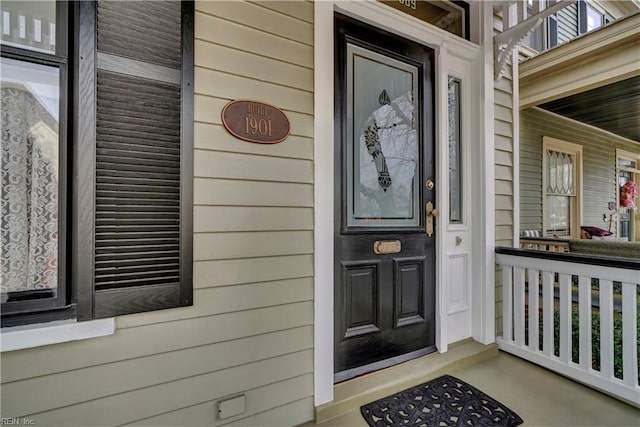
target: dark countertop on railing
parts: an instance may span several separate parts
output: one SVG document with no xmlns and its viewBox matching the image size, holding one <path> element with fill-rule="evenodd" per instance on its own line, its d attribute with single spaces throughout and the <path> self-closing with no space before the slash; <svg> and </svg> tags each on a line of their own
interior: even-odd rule
<svg viewBox="0 0 640 427">
<path fill-rule="evenodd" d="M 552 243 L 567 243 L 569 242 L 569 238 L 555 237 L 535 237 L 525 236 L 521 236 L 518 238 L 522 241 L 530 241 L 528 240 L 536 241 L 542 241 Z"/>
<path fill-rule="evenodd" d="M 518 256 L 541 259 L 567 262 L 571 262 L 590 265 L 594 265 L 635 270 L 640 270 L 640 259 L 592 255 L 588 255 L 584 254 L 567 252 L 563 253 L 528 249 L 521 249 L 509 247 L 496 247 L 495 252 L 499 254 Z"/>
</svg>

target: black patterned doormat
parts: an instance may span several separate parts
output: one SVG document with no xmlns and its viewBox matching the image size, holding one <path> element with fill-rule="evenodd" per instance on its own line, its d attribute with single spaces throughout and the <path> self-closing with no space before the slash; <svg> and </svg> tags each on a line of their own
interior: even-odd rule
<svg viewBox="0 0 640 427">
<path fill-rule="evenodd" d="M 498 426 L 513 427 L 522 424 L 523 420 L 514 412 L 499 402 L 472 386 L 452 376 L 445 375 L 433 380 L 360 407 L 361 412 L 370 427 L 418 426 L 429 427 L 478 426 Z"/>
</svg>

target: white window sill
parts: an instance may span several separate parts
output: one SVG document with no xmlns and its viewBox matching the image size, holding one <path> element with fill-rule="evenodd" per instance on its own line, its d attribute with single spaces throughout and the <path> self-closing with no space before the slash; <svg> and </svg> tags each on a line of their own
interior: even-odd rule
<svg viewBox="0 0 640 427">
<path fill-rule="evenodd" d="M 80 340 L 103 336 L 111 335 L 115 333 L 115 318 L 109 318 L 83 322 L 78 322 L 75 320 L 68 320 L 37 324 L 5 328 L 2 329 L 0 335 L 0 351 L 4 352 Z"/>
</svg>

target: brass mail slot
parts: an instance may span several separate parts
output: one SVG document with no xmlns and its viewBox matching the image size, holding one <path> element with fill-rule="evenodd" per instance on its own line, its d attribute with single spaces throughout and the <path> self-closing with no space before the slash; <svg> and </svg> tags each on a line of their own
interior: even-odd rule
<svg viewBox="0 0 640 427">
<path fill-rule="evenodd" d="M 401 242 L 398 240 L 391 241 L 375 241 L 373 247 L 374 253 L 379 254 L 390 254 L 399 253 L 401 250 Z"/>
</svg>

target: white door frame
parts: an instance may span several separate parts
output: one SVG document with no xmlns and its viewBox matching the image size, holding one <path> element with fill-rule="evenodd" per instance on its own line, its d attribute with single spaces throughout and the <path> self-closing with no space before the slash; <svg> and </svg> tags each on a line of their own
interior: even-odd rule
<svg viewBox="0 0 640 427">
<path fill-rule="evenodd" d="M 450 342 L 469 337 L 484 343 L 494 342 L 494 308 L 486 306 L 493 303 L 493 274 L 485 271 L 492 257 L 487 259 L 486 251 L 478 248 L 487 248 L 487 235 L 485 227 L 487 216 L 493 217 L 492 191 L 488 200 L 484 197 L 489 177 L 482 175 L 486 169 L 485 158 L 487 132 L 483 127 L 487 113 L 483 106 L 486 85 L 481 77 L 470 72 L 474 68 L 487 69 L 481 47 L 416 19 L 376 1 L 315 1 L 314 46 L 315 77 L 314 90 L 314 161 L 315 183 L 314 208 L 315 224 L 314 255 L 314 380 L 316 406 L 333 400 L 334 284 L 334 180 L 336 176 L 334 169 L 334 12 L 338 12 L 428 46 L 435 50 L 436 183 L 437 195 L 436 206 L 440 212 L 436 225 L 436 344 L 440 352 L 445 352 Z M 447 77 L 449 73 L 467 80 L 462 109 L 469 116 L 463 133 L 467 155 L 464 191 L 466 222 L 460 226 L 450 227 L 448 223 L 448 206 L 447 127 L 440 124 L 447 124 Z M 462 257 L 465 268 L 464 274 L 450 277 L 447 272 L 450 260 Z M 465 245 L 457 250 L 451 242 L 462 233 Z M 450 280 L 465 280 L 455 292 L 451 292 Z M 478 201 L 482 201 L 480 210 L 471 207 Z M 472 17 L 475 10 L 484 9 L 472 3 Z M 452 293 L 456 294 L 457 300 L 452 299 Z"/>
</svg>

